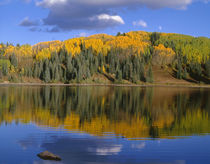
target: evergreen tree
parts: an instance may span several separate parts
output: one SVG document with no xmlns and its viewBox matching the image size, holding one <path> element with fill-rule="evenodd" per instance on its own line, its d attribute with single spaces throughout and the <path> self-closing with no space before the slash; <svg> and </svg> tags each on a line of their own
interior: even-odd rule
<svg viewBox="0 0 210 164">
<path fill-rule="evenodd" d="M 7 76 L 8 74 L 8 67 L 7 63 L 3 63 L 2 68 L 2 72 L 4 76 Z"/>
<path fill-rule="evenodd" d="M 182 77 L 182 66 L 181 62 L 178 62 L 177 69 L 177 77 L 178 79 L 182 79 L 183 75 Z"/>
<path fill-rule="evenodd" d="M 80 65 L 79 68 L 77 71 L 77 76 L 76 77 L 77 83 L 80 83 L 82 80 L 82 69 Z"/>
<path fill-rule="evenodd" d="M 56 66 L 55 71 L 55 75 L 54 80 L 58 82 L 59 80 L 60 82 L 60 77 L 59 70 L 58 66 Z"/>
<path fill-rule="evenodd" d="M 39 72 L 39 68 L 40 68 L 38 63 L 37 61 L 34 65 L 33 76 L 35 78 L 39 78 L 40 76 Z"/>
<path fill-rule="evenodd" d="M 145 76 L 144 63 L 141 62 L 140 65 L 139 71 L 139 75 L 140 79 L 138 80 L 145 81 Z"/>
<path fill-rule="evenodd" d="M 32 67 L 28 66 L 25 66 L 24 71 L 24 76 L 30 77 L 34 76 L 33 75 Z"/>
<path fill-rule="evenodd" d="M 187 68 L 186 67 L 184 68 L 183 77 L 185 79 L 187 79 L 188 75 Z"/>
<path fill-rule="evenodd" d="M 121 36 L 121 32 L 119 32 L 115 35 L 117 36 Z"/>
<path fill-rule="evenodd" d="M 205 68 L 207 77 L 210 78 L 210 58 L 205 64 Z"/>
<path fill-rule="evenodd" d="M 49 61 L 47 58 L 44 63 L 44 68 L 43 72 L 44 70 L 43 75 L 43 80 L 47 83 L 49 83 L 51 81 L 50 72 L 49 65 Z"/>
<path fill-rule="evenodd" d="M 156 41 L 158 41 L 160 38 L 160 33 L 154 32 L 153 32 L 150 37 L 150 40 L 153 46 L 155 45 Z"/>
<path fill-rule="evenodd" d="M 0 79 L 2 79 L 3 75 L 1 68 L 0 71 Z"/>
<path fill-rule="evenodd" d="M 197 63 L 195 65 L 195 72 L 198 77 L 201 77 L 202 73 L 202 69 L 201 64 Z"/>
<path fill-rule="evenodd" d="M 133 83 L 137 83 L 137 78 L 138 80 L 137 75 L 136 71 L 134 71 L 131 78 L 132 82 Z"/>
<path fill-rule="evenodd" d="M 114 72 L 115 63 L 114 59 L 115 61 L 114 57 L 112 58 L 111 59 L 109 66 L 109 73 L 113 74 Z"/>
<path fill-rule="evenodd" d="M 18 62 L 16 56 L 13 54 L 12 54 L 9 59 L 10 59 L 10 63 L 16 68 L 18 66 Z"/>
<path fill-rule="evenodd" d="M 51 81 L 50 74 L 50 72 L 49 67 L 47 67 L 44 72 L 44 73 L 43 77 L 45 82 L 48 83 Z"/>
<path fill-rule="evenodd" d="M 92 72 L 97 72 L 98 70 L 99 65 L 98 58 L 96 57 L 94 57 L 94 65 L 92 66 L 94 71 Z"/>
<path fill-rule="evenodd" d="M 122 71 L 119 69 L 117 69 L 116 74 L 116 78 L 118 81 L 122 81 Z"/>
<path fill-rule="evenodd" d="M 150 64 L 148 71 L 147 72 L 147 76 L 146 81 L 150 83 L 153 83 L 154 79 L 153 81 L 153 75 L 152 66 Z"/>
</svg>

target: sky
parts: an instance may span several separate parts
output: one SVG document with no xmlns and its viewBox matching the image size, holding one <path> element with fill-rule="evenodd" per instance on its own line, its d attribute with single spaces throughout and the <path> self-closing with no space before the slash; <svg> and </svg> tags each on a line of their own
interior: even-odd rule
<svg viewBox="0 0 210 164">
<path fill-rule="evenodd" d="M 210 37 L 210 0 L 0 0 L 0 42 L 6 43 L 7 42 L 15 44 L 35 44 L 39 42 L 55 40 L 65 40 L 71 38 L 90 35 L 100 33 L 105 33 L 114 35 L 118 32 L 139 31 L 177 33 L 191 35 L 196 37 L 199 36 Z"/>
</svg>

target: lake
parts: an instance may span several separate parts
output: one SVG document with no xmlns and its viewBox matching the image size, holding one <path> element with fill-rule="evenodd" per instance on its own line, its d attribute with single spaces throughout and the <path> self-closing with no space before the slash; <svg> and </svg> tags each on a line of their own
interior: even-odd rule
<svg viewBox="0 0 210 164">
<path fill-rule="evenodd" d="M 204 88 L 147 87 L 114 87 L 90 86 L 86 87 L 48 86 L 0 86 L 0 164 L 25 164 L 29 163 L 38 164 L 58 163 L 73 164 L 210 164 L 210 89 Z M 36 156 L 45 149 L 60 156 L 62 160 L 61 162 L 45 161 Z"/>
</svg>

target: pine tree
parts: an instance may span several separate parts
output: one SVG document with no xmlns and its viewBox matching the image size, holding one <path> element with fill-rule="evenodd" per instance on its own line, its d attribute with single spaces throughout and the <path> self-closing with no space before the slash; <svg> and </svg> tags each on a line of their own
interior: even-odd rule
<svg viewBox="0 0 210 164">
<path fill-rule="evenodd" d="M 137 83 L 137 75 L 136 71 L 134 71 L 131 77 L 132 83 Z"/>
<path fill-rule="evenodd" d="M 50 77 L 50 72 L 49 67 L 47 67 L 44 73 L 44 77 L 43 75 L 44 79 L 44 80 L 46 83 L 50 82 L 51 78 Z"/>
<path fill-rule="evenodd" d="M 76 77 L 77 83 L 80 83 L 82 80 L 82 68 L 80 66 L 79 69 L 77 71 L 77 76 Z"/>
<path fill-rule="evenodd" d="M 160 38 L 160 33 L 154 32 L 153 32 L 150 37 L 150 40 L 153 46 L 155 45 L 156 41 L 158 41 Z"/>
<path fill-rule="evenodd" d="M 116 78 L 118 81 L 122 81 L 122 71 L 119 69 L 117 69 L 116 74 Z"/>
<path fill-rule="evenodd" d="M 210 59 L 206 62 L 205 67 L 205 69 L 207 77 L 210 78 Z"/>
<path fill-rule="evenodd" d="M 183 77 L 185 79 L 187 79 L 188 75 L 187 68 L 186 67 L 184 68 Z"/>
<path fill-rule="evenodd" d="M 115 63 L 114 58 L 111 58 L 111 61 L 109 65 L 109 73 L 113 74 L 114 72 Z"/>
<path fill-rule="evenodd" d="M 49 66 L 49 62 L 47 58 L 44 63 L 44 67 L 43 80 L 47 83 L 51 81 L 50 72 Z"/>
<path fill-rule="evenodd" d="M 150 64 L 148 71 L 147 72 L 147 76 L 146 81 L 150 83 L 153 83 L 154 79 L 153 81 L 153 75 L 152 66 Z"/>
<path fill-rule="evenodd" d="M 68 80 L 68 81 L 72 79 L 73 67 L 72 63 L 72 59 L 71 55 L 68 55 L 66 61 L 67 59 L 66 64 L 66 80 Z"/>
<path fill-rule="evenodd" d="M 0 79 L 2 79 L 3 75 L 1 68 L 0 71 Z"/>
<path fill-rule="evenodd" d="M 119 32 L 115 35 L 117 36 L 121 36 L 121 32 Z"/>
<path fill-rule="evenodd" d="M 33 77 L 35 78 L 39 78 L 40 74 L 39 73 L 39 64 L 37 62 L 34 64 Z"/>
<path fill-rule="evenodd" d="M 60 77 L 59 70 L 58 66 L 56 66 L 55 71 L 55 75 L 54 80 L 58 82 L 59 80 L 60 82 Z"/>
<path fill-rule="evenodd" d="M 144 63 L 141 62 L 140 65 L 139 71 L 139 75 L 140 79 L 138 80 L 145 81 L 145 76 Z"/>
<path fill-rule="evenodd" d="M 94 71 L 92 72 L 98 72 L 99 62 L 98 61 L 98 57 L 94 57 L 94 65 L 92 66 Z"/>
<path fill-rule="evenodd" d="M 183 75 L 182 77 L 182 66 L 181 62 L 178 62 L 177 69 L 177 77 L 178 79 L 182 79 Z"/>
<path fill-rule="evenodd" d="M 10 63 L 16 68 L 18 66 L 18 62 L 16 56 L 13 54 L 12 54 L 9 59 L 10 59 Z"/>
<path fill-rule="evenodd" d="M 8 67 L 7 63 L 4 63 L 2 66 L 2 72 L 4 76 L 7 76 L 8 74 Z"/>
<path fill-rule="evenodd" d="M 199 76 L 199 78 L 202 74 L 202 69 L 201 64 L 198 63 L 197 62 L 195 67 L 197 76 Z"/>
</svg>

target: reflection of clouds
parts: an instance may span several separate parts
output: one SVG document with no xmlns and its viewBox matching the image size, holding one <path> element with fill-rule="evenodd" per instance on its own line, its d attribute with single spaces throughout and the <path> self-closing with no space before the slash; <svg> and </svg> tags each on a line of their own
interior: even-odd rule
<svg viewBox="0 0 210 164">
<path fill-rule="evenodd" d="M 186 164 L 186 161 L 184 160 L 178 160 L 173 163 L 175 164 Z"/>
<path fill-rule="evenodd" d="M 151 163 L 154 164 L 186 164 L 186 161 L 184 160 L 178 160 L 170 162 L 158 163 Z M 151 164 L 150 162 L 149 164 Z"/>
<path fill-rule="evenodd" d="M 38 161 L 34 161 L 33 164 L 64 164 L 62 162 L 58 161 L 49 161 L 45 160 L 42 160 Z"/>
<path fill-rule="evenodd" d="M 139 145 L 139 143 L 133 144 L 132 143 L 131 148 L 138 149 L 143 149 L 146 145 L 146 143 L 144 142 L 140 143 Z"/>
<path fill-rule="evenodd" d="M 82 136 L 78 135 L 64 135 L 58 136 L 47 133 L 47 136 L 43 135 L 42 137 L 35 137 L 31 136 L 31 135 L 24 140 L 22 140 L 19 142 L 23 148 L 30 148 L 28 147 L 36 148 L 41 145 L 38 149 L 32 152 L 33 157 L 32 160 L 34 159 L 33 164 L 118 164 L 122 163 L 127 164 L 135 163 L 142 164 L 187 164 L 184 160 L 177 160 L 175 162 L 173 157 L 165 161 L 160 161 L 164 158 L 159 158 L 159 155 L 153 154 L 153 151 L 150 152 L 150 149 L 145 150 L 145 147 L 149 148 L 149 144 L 145 141 L 136 141 L 129 144 L 123 144 L 123 142 L 119 142 L 114 140 L 106 140 L 100 139 L 86 135 Z M 44 150 L 47 150 L 53 153 L 58 155 L 62 158 L 62 162 L 52 161 L 44 161 L 38 158 L 36 155 L 37 154 Z M 179 159 L 179 157 L 174 158 Z M 167 157 L 168 151 L 166 155 Z"/>
<path fill-rule="evenodd" d="M 27 138 L 23 140 L 21 140 L 17 142 L 21 147 L 23 150 L 26 150 L 30 147 L 40 147 L 40 145 L 38 141 L 37 142 L 37 138 L 36 138 L 31 137 Z"/>
<path fill-rule="evenodd" d="M 95 155 L 117 155 L 120 151 L 121 153 L 122 145 L 110 145 L 110 147 L 95 148 L 88 148 L 88 151 L 93 153 L 93 152 L 97 154 Z"/>
<path fill-rule="evenodd" d="M 110 141 L 103 140 L 90 137 L 84 138 L 74 138 L 65 136 L 61 136 L 59 137 L 53 137 L 53 142 L 47 142 L 43 141 L 43 143 L 41 146 L 42 149 L 47 150 L 51 152 L 60 156 L 62 160 L 63 163 L 72 164 L 82 164 L 87 163 L 87 161 L 90 163 L 97 163 L 97 164 L 101 163 L 106 164 L 103 162 L 109 162 L 110 159 L 105 157 L 108 156 L 117 155 L 121 152 L 123 146 L 120 144 L 115 144 L 114 142 Z"/>
<path fill-rule="evenodd" d="M 165 162 L 154 162 L 156 161 L 152 162 L 140 163 L 137 164 L 186 164 L 185 160 L 175 160 L 177 161 Z"/>
</svg>

